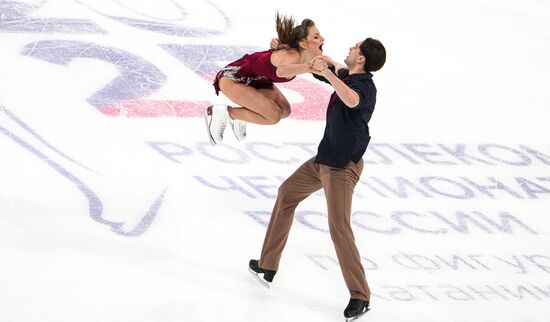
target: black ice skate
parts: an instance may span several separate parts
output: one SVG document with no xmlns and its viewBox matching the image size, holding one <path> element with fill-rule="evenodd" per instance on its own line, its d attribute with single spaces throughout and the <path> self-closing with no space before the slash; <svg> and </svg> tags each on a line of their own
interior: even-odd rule
<svg viewBox="0 0 550 322">
<path fill-rule="evenodd" d="M 270 284 L 273 280 L 274 277 L 276 273 L 276 271 L 269 270 L 260 268 L 258 265 L 258 260 L 253 259 L 249 261 L 249 270 L 258 281 L 267 288 L 270 288 Z M 263 274 L 263 277 L 260 277 L 259 274 Z"/>
<path fill-rule="evenodd" d="M 355 320 L 359 318 L 365 313 L 369 310 L 369 301 L 365 301 L 357 299 L 350 299 L 350 300 L 347 306 L 344 311 L 344 315 L 346 318 L 347 322 Z"/>
</svg>

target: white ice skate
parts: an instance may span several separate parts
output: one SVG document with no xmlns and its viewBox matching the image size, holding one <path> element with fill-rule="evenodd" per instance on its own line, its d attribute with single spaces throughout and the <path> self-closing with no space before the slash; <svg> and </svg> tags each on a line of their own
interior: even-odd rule
<svg viewBox="0 0 550 322">
<path fill-rule="evenodd" d="M 236 138 L 240 141 L 241 141 L 245 140 L 247 135 L 246 130 L 246 128 L 247 122 L 240 120 L 236 120 L 230 119 L 230 124 L 232 128 L 234 134 Z"/>
<path fill-rule="evenodd" d="M 214 105 L 208 107 L 205 111 L 204 117 L 205 117 L 206 126 L 209 139 L 212 145 L 220 144 L 223 140 L 223 136 L 225 128 L 229 119 L 228 109 L 226 105 Z"/>
</svg>

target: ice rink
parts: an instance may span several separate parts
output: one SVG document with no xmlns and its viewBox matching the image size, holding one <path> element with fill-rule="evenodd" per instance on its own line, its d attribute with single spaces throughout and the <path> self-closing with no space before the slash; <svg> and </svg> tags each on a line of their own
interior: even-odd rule
<svg viewBox="0 0 550 322">
<path fill-rule="evenodd" d="M 306 74 L 280 87 L 293 106 L 290 117 L 273 126 L 248 125 L 248 140 L 239 143 L 228 130 L 223 146 L 210 146 L 201 115 L 207 105 L 229 101 L 214 94 L 211 80 L 220 67 L 248 52 L 267 49 L 274 34 L 275 11 L 314 20 L 325 39 L 324 53 L 342 63 L 351 46 L 369 36 L 382 40 L 388 52 L 386 66 L 374 74 L 379 96 L 370 127 L 372 139 L 365 156 L 365 167 L 354 198 L 352 225 L 372 292 L 371 309 L 360 321 L 387 322 L 550 322 L 550 1 L 378 1 L 306 2 L 294 1 L 70 0 L 0 1 L 0 322 L 47 322 L 316 321 L 345 321 L 342 312 L 349 299 L 328 231 L 324 195 L 317 193 L 299 205 L 277 277 L 269 290 L 257 283 L 247 270 L 248 260 L 258 257 L 279 184 L 315 152 L 324 130 L 324 115 L 331 88 Z"/>
</svg>

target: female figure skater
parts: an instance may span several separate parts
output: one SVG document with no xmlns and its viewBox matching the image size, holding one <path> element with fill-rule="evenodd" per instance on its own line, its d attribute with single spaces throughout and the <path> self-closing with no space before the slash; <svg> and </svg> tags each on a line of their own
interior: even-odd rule
<svg viewBox="0 0 550 322">
<path fill-rule="evenodd" d="M 205 118 L 210 141 L 213 145 L 221 143 L 223 139 L 223 133 L 228 122 L 229 122 L 237 139 L 243 141 L 246 137 L 246 122 L 265 125 L 275 124 L 290 114 L 290 104 L 274 83 L 291 81 L 295 76 L 299 74 L 312 72 L 312 58 L 322 55 L 322 47 L 324 39 L 312 20 L 304 19 L 301 24 L 297 25 L 292 17 L 283 16 L 276 13 L 276 28 L 279 44 L 277 48 L 245 55 L 241 58 L 227 65 L 216 76 L 213 84 L 217 95 L 221 92 L 239 106 L 214 105 L 207 108 L 205 112 Z"/>
</svg>

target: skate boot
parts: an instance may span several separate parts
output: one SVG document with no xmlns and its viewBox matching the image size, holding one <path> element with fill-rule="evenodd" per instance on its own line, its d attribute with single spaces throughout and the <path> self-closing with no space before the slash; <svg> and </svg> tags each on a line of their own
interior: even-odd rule
<svg viewBox="0 0 550 322">
<path fill-rule="evenodd" d="M 269 270 L 260 268 L 258 265 L 258 260 L 251 259 L 249 263 L 249 270 L 258 281 L 267 288 L 270 288 L 270 284 L 273 280 L 274 277 L 276 273 L 276 271 Z M 263 277 L 260 277 L 259 274 L 263 274 Z"/>
<path fill-rule="evenodd" d="M 344 311 L 344 316 L 346 317 L 346 321 L 352 321 L 357 319 L 360 317 L 369 310 L 369 301 L 365 301 L 357 299 L 350 299 L 350 300 L 347 306 Z"/>
<path fill-rule="evenodd" d="M 247 135 L 246 130 L 246 128 L 247 122 L 240 120 L 238 120 L 230 119 L 230 124 L 232 128 L 234 134 L 236 138 L 240 141 L 241 141 L 245 140 Z"/>
<path fill-rule="evenodd" d="M 214 105 L 208 107 L 205 111 L 204 115 L 209 139 L 212 145 L 215 145 L 221 143 L 223 139 L 223 134 L 229 118 L 228 110 L 226 105 Z"/>
</svg>

